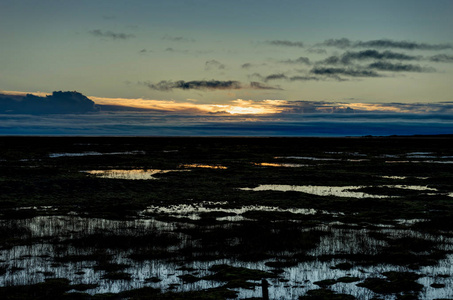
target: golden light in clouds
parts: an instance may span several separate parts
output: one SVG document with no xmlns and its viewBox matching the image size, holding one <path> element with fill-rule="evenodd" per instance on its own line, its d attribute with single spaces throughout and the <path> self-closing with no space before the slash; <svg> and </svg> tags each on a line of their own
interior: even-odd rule
<svg viewBox="0 0 453 300">
<path fill-rule="evenodd" d="M 394 106 L 383 104 L 362 103 L 351 103 L 346 105 L 351 108 L 351 109 L 363 111 L 371 111 L 369 112 L 376 111 L 386 112 L 403 113 L 414 113 L 414 110 L 406 110 L 400 106 Z"/>
<path fill-rule="evenodd" d="M 290 113 L 293 111 L 298 114 L 299 108 L 311 107 L 319 113 L 332 113 L 338 110 L 345 110 L 349 108 L 357 112 L 377 112 L 400 113 L 431 113 L 439 110 L 438 106 L 417 105 L 413 103 L 359 103 L 321 102 L 299 101 L 275 100 L 261 100 L 261 101 L 237 99 L 221 104 L 203 104 L 197 103 L 195 99 L 189 99 L 185 102 L 178 102 L 171 100 L 151 100 L 140 98 L 133 99 L 127 98 L 112 98 L 89 96 L 87 97 L 99 105 L 111 105 L 135 108 L 140 108 L 157 112 L 168 112 L 180 114 L 205 115 L 209 115 L 213 114 L 220 115 L 266 115 L 277 114 L 286 112 Z M 0 90 L 0 94 L 15 96 L 23 96 L 30 94 L 42 97 L 50 95 L 52 93 L 36 92 L 32 92 L 4 91 Z"/>
<path fill-rule="evenodd" d="M 245 100 L 239 99 L 231 101 L 227 104 L 199 104 L 191 102 L 179 102 L 164 100 L 150 100 L 140 99 L 114 98 L 90 97 L 96 104 L 105 105 L 115 105 L 148 109 L 155 110 L 176 112 L 193 111 L 197 111 L 200 113 L 206 113 L 210 114 L 214 113 L 219 114 L 225 113 L 234 115 L 247 114 L 261 115 L 266 114 L 275 114 L 283 111 L 283 107 L 279 107 L 282 105 L 286 105 L 288 101 L 280 100 L 265 100 L 261 101 Z"/>
<path fill-rule="evenodd" d="M 0 90 L 0 94 L 15 96 L 26 96 L 27 94 L 31 94 L 36 96 L 43 97 L 50 95 L 51 95 L 51 93 L 39 92 L 30 92 L 32 93 L 27 92 L 13 91 L 8 91 Z"/>
</svg>

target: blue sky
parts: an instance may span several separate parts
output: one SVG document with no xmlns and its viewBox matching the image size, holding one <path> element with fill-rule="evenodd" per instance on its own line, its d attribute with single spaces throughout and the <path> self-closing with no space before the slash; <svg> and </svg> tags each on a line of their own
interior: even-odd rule
<svg viewBox="0 0 453 300">
<path fill-rule="evenodd" d="M 401 105 L 424 104 L 436 106 L 440 102 L 453 101 L 453 0 L 422 1 L 418 0 L 380 1 L 254 1 L 207 1 L 203 0 L 165 1 L 49 1 L 16 0 L 0 2 L 0 93 L 7 95 L 33 93 L 44 96 L 56 91 L 78 91 L 100 105 L 119 105 L 157 110 L 167 117 L 169 111 L 197 114 L 250 114 L 257 118 L 270 114 L 282 113 L 281 109 L 271 105 L 269 101 L 284 101 L 286 106 L 303 101 L 336 103 L 351 106 L 357 111 L 367 105 L 366 111 L 373 111 L 371 104 L 378 104 L 375 111 L 382 111 L 382 105 L 393 105 L 395 113 L 433 113 L 430 109 L 414 111 L 400 111 Z"/>
</svg>

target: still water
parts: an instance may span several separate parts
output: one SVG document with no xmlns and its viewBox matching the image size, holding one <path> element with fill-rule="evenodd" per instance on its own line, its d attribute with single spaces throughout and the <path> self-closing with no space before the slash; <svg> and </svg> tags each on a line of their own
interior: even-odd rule
<svg viewBox="0 0 453 300">
<path fill-rule="evenodd" d="M 123 271 L 131 275 L 131 280 L 113 280 L 104 278 L 106 271 L 96 269 L 97 262 L 91 260 L 71 261 L 57 260 L 61 257 L 90 255 L 100 250 L 87 247 L 71 246 L 70 241 L 100 233 L 104 234 L 146 236 L 147 233 L 155 231 L 177 235 L 181 240 L 182 245 L 170 246 L 163 250 L 173 252 L 194 241 L 177 229 L 185 228 L 193 228 L 193 224 L 160 221 L 152 217 L 143 217 L 138 219 L 122 221 L 74 216 L 41 216 L 29 219 L 2 221 L 2 226 L 21 229 L 22 237 L 33 242 L 6 248 L 0 250 L 0 266 L 5 272 L 0 275 L 0 286 L 28 284 L 41 282 L 46 278 L 60 277 L 69 279 L 74 284 L 83 284 L 98 283 L 97 287 L 86 291 L 91 294 L 99 293 L 116 292 L 147 286 L 176 291 L 198 290 L 220 286 L 224 283 L 205 279 L 192 283 L 185 283 L 178 276 L 191 274 L 200 278 L 212 274 L 210 269 L 212 265 L 222 264 L 266 271 L 274 270 L 266 264 L 278 260 L 278 257 L 255 262 L 248 262 L 235 259 L 224 259 L 197 261 L 180 260 L 177 256 L 166 259 L 149 259 L 137 261 L 130 258 L 131 249 L 110 247 L 102 250 L 111 257 L 111 263 L 127 265 Z M 372 291 L 356 285 L 369 277 L 384 277 L 380 274 L 389 271 L 413 271 L 401 266 L 382 263 L 369 266 L 352 265 L 349 270 L 334 269 L 335 265 L 349 261 L 334 256 L 344 254 L 376 254 L 378 249 L 387 246 L 387 242 L 372 236 L 379 229 L 355 228 L 339 228 L 337 223 L 326 223 L 305 230 L 318 230 L 326 233 L 315 247 L 306 254 L 313 259 L 283 268 L 278 278 L 268 280 L 270 284 L 269 291 L 272 299 L 296 299 L 310 290 L 319 288 L 316 282 L 327 279 L 335 279 L 346 276 L 359 278 L 358 282 L 346 283 L 338 282 L 329 287 L 334 291 L 353 295 L 360 299 L 370 299 L 376 296 Z M 429 299 L 453 297 L 453 255 L 449 255 L 431 266 L 422 267 L 414 272 L 422 275 L 418 282 L 424 286 L 419 299 Z M 378 231 L 390 237 L 398 238 L 402 236 L 441 241 L 441 248 L 453 250 L 453 239 L 449 237 L 424 234 L 405 228 L 386 226 Z M 236 289 L 239 293 L 239 298 L 261 297 L 261 289 L 258 284 L 257 288 L 245 289 Z M 194 210 L 190 207 L 178 207 L 179 211 L 189 214 Z M 445 284 L 444 288 L 432 288 L 431 283 Z M 317 257 L 331 255 L 330 259 L 317 260 Z M 176 214 L 175 207 L 167 210 L 168 214 Z M 387 295 L 382 299 L 396 299 L 395 295 Z M 244 208 L 236 211 L 239 215 L 248 209 Z M 199 209 L 209 211 L 206 206 L 201 205 Z M 268 209 L 265 207 L 256 207 L 257 210 Z M 156 206 L 148 208 L 156 212 Z M 157 278 L 158 282 L 152 282 L 151 278 Z M 158 213 L 166 212 L 163 207 Z M 286 256 L 292 253 L 281 253 Z"/>
</svg>

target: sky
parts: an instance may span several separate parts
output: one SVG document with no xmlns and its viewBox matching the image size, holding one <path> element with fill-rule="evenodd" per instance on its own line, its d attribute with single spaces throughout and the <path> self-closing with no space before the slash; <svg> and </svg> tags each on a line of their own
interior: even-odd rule
<svg viewBox="0 0 453 300">
<path fill-rule="evenodd" d="M 451 121 L 446 116 L 452 112 L 453 90 L 453 0 L 309 1 L 232 0 L 228 1 L 182 0 L 156 1 L 152 0 L 106 1 L 5 0 L 0 3 L 0 134 L 85 134 L 92 128 L 91 134 L 188 135 L 269 135 L 416 134 L 420 132 L 439 133 L 452 133 Z M 91 111 L 81 111 L 75 102 L 59 111 L 58 104 L 70 100 L 51 96 L 53 91 L 77 91 L 90 99 L 96 107 Z M 354 132 L 337 127 L 340 118 L 338 113 L 347 114 L 348 126 L 357 128 Z M 389 114 L 397 126 L 381 129 L 387 122 L 381 116 Z M 24 101 L 22 97 L 29 93 L 42 97 Z M 21 105 L 12 107 L 4 104 L 12 99 Z M 68 118 L 68 107 L 73 107 L 75 116 Z M 420 125 L 408 125 L 407 118 Z M 49 101 L 57 106 L 43 105 Z M 78 127 L 82 121 L 87 128 Z M 39 105 L 29 106 L 35 100 Z M 46 119 L 46 112 L 53 115 Z"/>
</svg>

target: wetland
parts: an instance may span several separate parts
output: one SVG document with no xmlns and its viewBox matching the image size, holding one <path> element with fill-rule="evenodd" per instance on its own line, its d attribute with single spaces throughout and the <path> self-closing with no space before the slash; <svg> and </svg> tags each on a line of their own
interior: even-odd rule
<svg viewBox="0 0 453 300">
<path fill-rule="evenodd" d="M 314 138 L 198 138 L 118 137 L 0 137 L 0 295 L 6 299 L 263 299 L 313 299 L 453 299 L 453 138 L 449 136 L 412 137 Z"/>
</svg>

